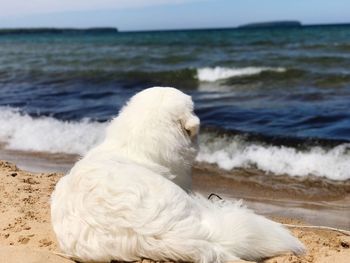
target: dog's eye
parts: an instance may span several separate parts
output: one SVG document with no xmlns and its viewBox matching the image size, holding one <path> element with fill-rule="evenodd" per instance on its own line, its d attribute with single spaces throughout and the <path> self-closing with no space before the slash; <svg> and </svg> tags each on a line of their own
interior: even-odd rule
<svg viewBox="0 0 350 263">
<path fill-rule="evenodd" d="M 192 137 L 192 133 L 190 129 L 188 129 L 184 128 L 185 131 L 189 137 Z"/>
<path fill-rule="evenodd" d="M 187 137 L 193 138 L 197 135 L 199 127 L 199 126 L 196 121 L 196 123 L 186 122 L 188 123 L 183 123 L 183 121 L 179 121 L 181 129 L 184 135 L 189 136 Z"/>
<path fill-rule="evenodd" d="M 194 116 L 191 118 L 187 118 L 186 121 L 180 120 L 180 125 L 182 130 L 184 134 L 191 138 L 193 138 L 198 134 L 199 130 L 199 125 L 200 121 L 199 121 L 198 117 Z"/>
<path fill-rule="evenodd" d="M 191 131 L 185 128 L 181 120 L 179 120 L 179 125 L 182 132 L 185 136 L 189 136 L 190 138 L 191 134 Z"/>
<path fill-rule="evenodd" d="M 190 134 L 188 130 L 186 129 L 185 128 L 181 120 L 178 121 L 180 129 L 184 135 L 190 136 Z"/>
</svg>

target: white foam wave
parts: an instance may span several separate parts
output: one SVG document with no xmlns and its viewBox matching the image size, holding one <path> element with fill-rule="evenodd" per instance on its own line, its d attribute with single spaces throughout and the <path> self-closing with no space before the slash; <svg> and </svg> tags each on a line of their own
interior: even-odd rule
<svg viewBox="0 0 350 263">
<path fill-rule="evenodd" d="M 208 82 L 213 82 L 224 79 L 235 77 L 254 75 L 260 74 L 260 73 L 265 71 L 284 72 L 286 71 L 286 69 L 281 67 L 275 67 L 277 68 L 269 67 L 255 67 L 233 68 L 217 67 L 213 68 L 208 67 L 204 68 L 197 69 L 197 77 L 199 81 Z"/>
<path fill-rule="evenodd" d="M 345 180 L 350 179 L 350 144 L 343 144 L 335 147 L 329 150 L 326 150 L 320 147 L 313 147 L 304 151 L 289 147 L 267 146 L 245 142 L 238 137 L 230 138 L 218 138 L 214 139 L 207 135 L 201 137 L 200 151 L 197 157 L 198 161 L 216 164 L 223 169 L 229 170 L 241 167 L 245 168 L 252 167 L 256 167 L 261 170 L 275 174 L 287 174 L 293 176 L 302 176 L 313 175 L 321 177 L 325 177 L 334 180 Z"/>
<path fill-rule="evenodd" d="M 29 115 L 20 113 L 18 110 L 7 107 L 0 107 L 0 142 L 5 144 L 5 148 L 14 150 L 33 151 L 56 153 L 83 154 L 96 144 L 101 141 L 104 135 L 104 129 L 106 124 L 84 120 L 77 122 L 60 121 L 54 118 L 48 117 L 33 118 Z"/>
<path fill-rule="evenodd" d="M 217 164 L 220 168 L 228 170 L 240 167 L 256 167 L 264 171 L 276 174 L 287 174 L 293 176 L 306 176 L 311 174 L 316 176 L 325 177 L 335 180 L 343 180 L 350 179 L 350 144 L 343 144 L 328 150 L 319 147 L 315 147 L 302 151 L 289 147 L 267 146 L 244 141 L 238 137 L 215 137 L 211 134 L 201 134 L 200 139 L 200 150 L 196 161 Z M 15 109 L 6 107 L 0 107 L 0 143 L 5 143 L 5 148 L 14 150 L 56 153 L 83 154 L 103 139 L 106 123 L 93 122 L 86 120 L 75 122 L 61 121 L 51 117 L 34 118 Z"/>
</svg>

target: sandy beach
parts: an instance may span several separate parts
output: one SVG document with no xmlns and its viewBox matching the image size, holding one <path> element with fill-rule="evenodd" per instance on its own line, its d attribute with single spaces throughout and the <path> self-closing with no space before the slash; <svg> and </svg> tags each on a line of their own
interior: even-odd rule
<svg viewBox="0 0 350 263">
<path fill-rule="evenodd" d="M 132 260 L 130 249 L 149 259 L 156 257 L 149 245 L 171 258 L 185 259 L 224 257 L 227 253 L 253 259 L 261 255 L 271 255 L 269 248 L 281 249 L 285 240 L 276 241 L 273 228 L 243 216 L 230 209 L 220 211 L 189 201 L 176 201 L 176 191 L 158 191 L 164 184 L 150 181 L 133 162 L 140 162 L 147 167 L 167 167 L 180 187 L 195 193 L 239 203 L 258 214 L 282 224 L 304 243 L 307 251 L 303 256 L 288 254 L 258 261 L 268 263 L 302 263 L 311 262 L 350 263 L 350 26 L 349 17 L 350 1 L 290 1 L 159 1 L 32 1 L 26 5 L 17 0 L 1 5 L 0 26 L 0 263 L 49 263 L 76 262 L 61 252 L 52 227 L 50 212 L 50 199 L 57 183 L 83 156 L 89 156 L 78 169 L 90 171 L 91 179 L 83 183 L 75 177 L 61 188 L 72 192 L 63 192 L 56 200 L 68 200 L 53 213 L 68 234 L 64 237 L 78 252 L 71 251 L 84 259 L 116 253 Z M 124 245 L 123 235 L 130 237 L 130 232 L 113 227 L 106 214 L 136 228 L 136 233 L 157 233 Z M 111 185 L 111 176 L 120 172 L 142 175 L 134 184 L 119 178 Z M 123 196 L 128 188 L 141 203 L 131 206 L 131 213 L 125 207 Z M 156 186 L 146 194 L 144 185 Z M 159 237 L 170 242 L 160 247 Z M 193 164 L 195 140 L 198 150 Z M 154 200 L 172 200 L 154 205 Z M 193 244 L 195 253 L 185 252 Z M 121 186 L 125 187 L 106 190 L 107 186 Z M 89 231 L 97 223 L 99 231 Z M 63 208 L 67 221 L 61 221 Z M 192 186 L 188 175 L 192 167 Z M 85 206 L 79 211 L 80 199 Z M 180 257 L 178 251 L 190 257 Z M 84 217 L 77 220 L 76 213 Z"/>
<path fill-rule="evenodd" d="M 229 174 L 207 165 L 197 164 L 194 170 L 194 190 L 207 194 L 211 192 L 217 193 L 226 198 L 243 198 L 248 206 L 261 213 L 279 222 L 304 225 L 318 223 L 335 227 L 350 228 L 349 187 L 348 183 L 343 183 L 343 188 L 331 194 L 332 190 L 332 184 L 323 182 L 323 190 L 316 195 L 317 190 L 301 191 L 296 195 L 290 191 L 286 191 L 285 182 L 281 179 L 259 175 L 258 171 L 235 171 Z M 60 252 L 50 223 L 49 200 L 52 190 L 63 173 L 32 173 L 21 170 L 14 164 L 0 160 L 0 209 L 1 213 L 0 228 L 0 262 L 74 262 L 54 253 Z M 293 229 L 292 232 L 306 245 L 308 252 L 303 256 L 285 255 L 262 261 L 271 263 L 288 262 L 350 262 L 350 237 L 336 232 L 317 230 Z M 320 213 L 319 216 L 312 217 L 311 215 Z M 266 178 L 271 178 L 272 181 L 266 180 Z M 296 179 L 293 184 L 298 184 Z"/>
</svg>

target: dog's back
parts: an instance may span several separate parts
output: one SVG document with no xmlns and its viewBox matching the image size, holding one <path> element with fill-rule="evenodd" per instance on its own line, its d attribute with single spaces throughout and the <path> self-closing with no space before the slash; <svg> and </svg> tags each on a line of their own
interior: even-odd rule
<svg viewBox="0 0 350 263">
<path fill-rule="evenodd" d="M 168 260 L 200 262 L 223 262 L 238 259 L 255 259 L 272 256 L 288 251 L 298 253 L 303 251 L 303 245 L 280 225 L 264 218 L 234 203 L 214 203 L 199 196 L 190 196 L 182 189 L 168 179 L 184 178 L 180 185 L 186 189 L 191 167 L 196 151 L 192 141 L 198 132 L 199 120 L 193 113 L 193 104 L 190 97 L 176 90 L 155 88 L 142 92 L 134 97 L 109 126 L 104 143 L 93 149 L 73 167 L 71 171 L 59 181 L 52 196 L 51 212 L 53 227 L 62 250 L 81 261 L 109 262 L 111 260 L 131 261 L 146 258 L 157 260 Z M 149 107 L 152 100 L 159 107 Z M 146 109 L 140 104 L 147 99 Z"/>
</svg>

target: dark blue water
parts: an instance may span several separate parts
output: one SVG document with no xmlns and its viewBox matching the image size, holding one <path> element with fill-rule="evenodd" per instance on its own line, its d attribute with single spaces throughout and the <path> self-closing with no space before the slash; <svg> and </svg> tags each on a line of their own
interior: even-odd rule
<svg viewBox="0 0 350 263">
<path fill-rule="evenodd" d="M 233 130 L 237 132 L 267 136 L 299 138 L 318 138 L 322 139 L 350 141 L 350 27 L 324 26 L 326 27 L 306 27 L 298 29 L 278 29 L 159 32 L 103 34 L 94 35 L 52 34 L 0 35 L 0 106 L 8 106 L 16 108 L 35 117 L 48 116 L 61 120 L 80 120 L 86 117 L 103 122 L 115 115 L 128 98 L 138 91 L 151 86 L 174 86 L 192 95 L 196 104 L 196 111 L 200 117 L 204 127 L 213 127 L 219 130 Z"/>
</svg>

